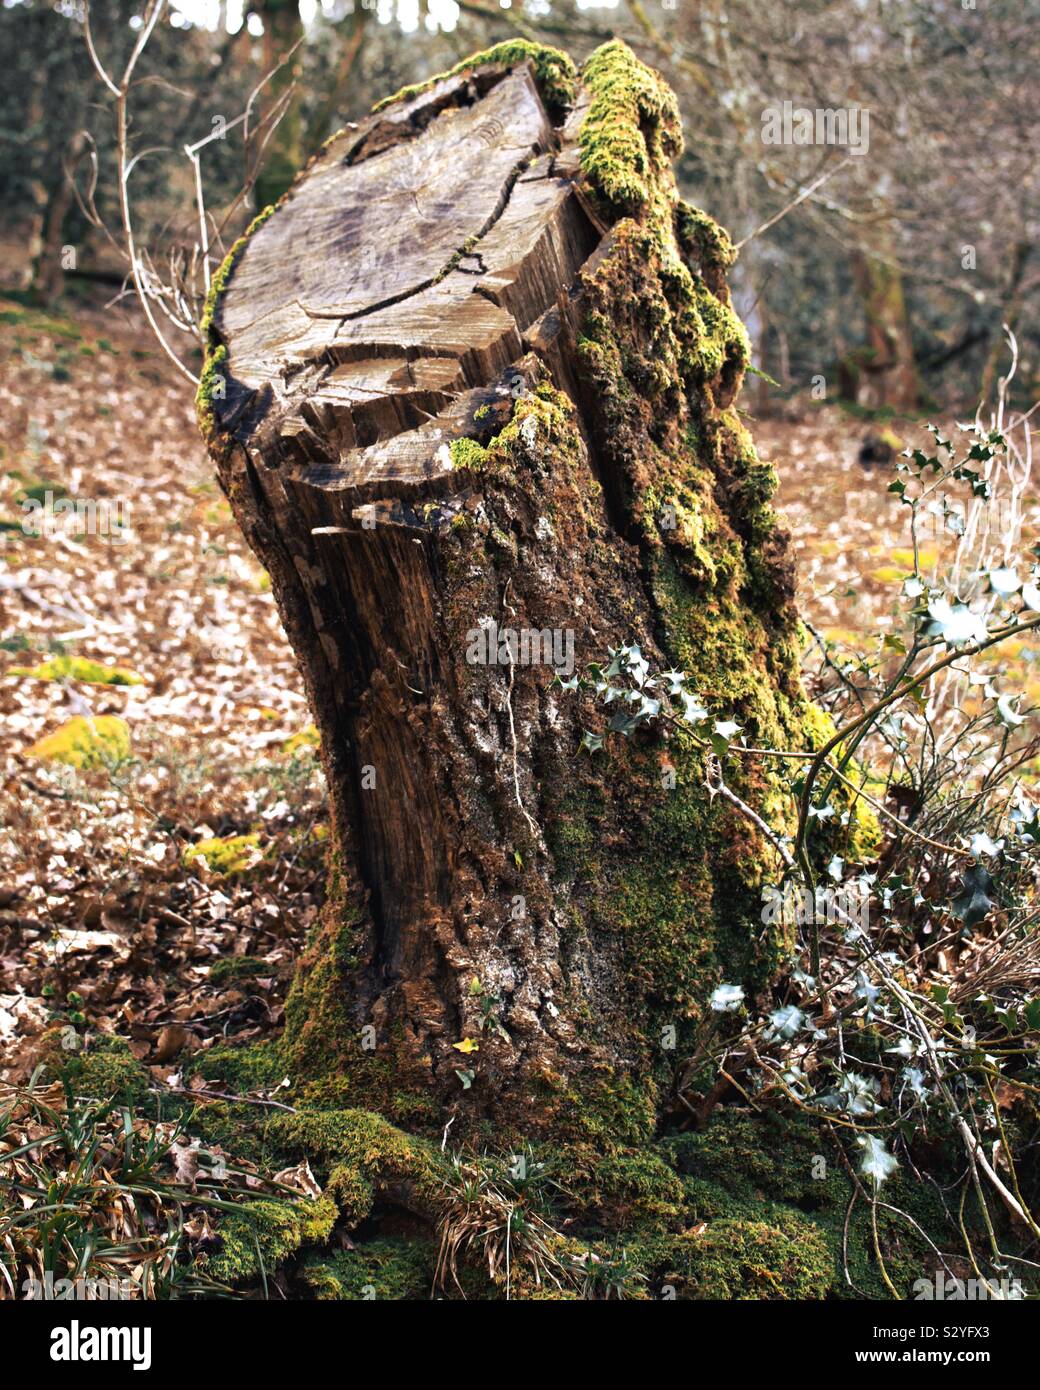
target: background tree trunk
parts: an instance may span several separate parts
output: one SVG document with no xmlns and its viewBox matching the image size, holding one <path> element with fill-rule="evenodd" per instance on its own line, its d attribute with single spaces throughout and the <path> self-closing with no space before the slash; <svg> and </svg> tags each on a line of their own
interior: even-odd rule
<svg viewBox="0 0 1040 1390">
<path fill-rule="evenodd" d="M 852 255 L 853 279 L 863 310 L 867 342 L 842 362 L 843 395 L 868 410 L 886 409 L 902 413 L 915 411 L 920 403 L 920 386 L 901 272 L 896 261 L 891 221 L 882 219 L 870 228 L 869 237 L 875 249 L 856 248 Z"/>
<path fill-rule="evenodd" d="M 239 523 L 267 569 L 316 714 L 333 811 L 331 902 L 301 964 L 288 1012 L 287 1049 L 302 1073 L 335 1078 L 339 1099 L 439 1129 L 446 1105 L 459 1120 L 454 1136 L 495 1120 L 497 1137 L 534 1130 L 647 1136 L 720 980 L 760 987 L 776 973 L 786 942 L 761 920 L 760 884 L 776 870 L 771 850 L 749 821 L 706 792 L 702 754 L 651 731 L 578 757 L 582 727 L 603 731 L 604 716 L 553 684 L 554 666 L 517 642 L 491 643 L 491 665 L 475 661 L 489 626 L 556 636 L 557 668 L 605 660 L 609 648 L 635 640 L 652 664 L 684 666 L 718 717 L 735 716 L 755 742 L 805 743 L 806 725 L 786 541 L 769 504 L 776 478 L 757 457 L 733 407 L 748 349 L 724 282 L 732 248 L 712 220 L 677 200 L 671 166 L 682 142 L 673 94 L 619 42 L 596 51 L 578 78 L 565 55 L 518 41 L 492 50 L 342 132 L 304 172 L 273 216 L 259 219 L 222 268 L 207 315 L 210 349 L 199 400 L 201 420 Z M 776 819 L 786 804 L 769 769 L 749 761 L 726 774 L 751 805 Z"/>
<path fill-rule="evenodd" d="M 302 70 L 301 51 L 293 48 L 303 39 L 304 31 L 297 0 L 264 0 L 260 10 L 264 25 L 263 48 L 264 74 L 273 74 L 264 87 L 262 96 L 265 114 L 271 111 L 299 79 Z M 266 150 L 262 167 L 256 178 L 257 207 L 262 208 L 273 203 L 286 191 L 305 156 L 303 123 L 298 90 L 291 97 Z"/>
</svg>

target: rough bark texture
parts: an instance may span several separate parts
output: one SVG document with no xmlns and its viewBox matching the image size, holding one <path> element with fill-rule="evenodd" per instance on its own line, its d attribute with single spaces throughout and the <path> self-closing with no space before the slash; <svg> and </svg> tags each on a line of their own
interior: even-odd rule
<svg viewBox="0 0 1040 1390">
<path fill-rule="evenodd" d="M 895 263 L 890 224 L 881 223 L 874 234 L 880 250 L 876 256 L 857 250 L 852 257 L 853 280 L 863 308 L 866 331 L 866 344 L 848 356 L 841 364 L 842 394 L 868 411 L 914 412 L 920 404 L 920 385 L 913 350 L 911 326 L 904 295 L 902 274 Z"/>
<path fill-rule="evenodd" d="M 459 1133 L 600 1135 L 635 1143 L 651 1134 L 713 987 L 725 978 L 758 989 L 774 975 L 788 945 L 760 920 L 760 891 L 770 852 L 751 824 L 705 792 L 702 756 L 648 733 L 592 757 L 576 755 L 583 726 L 602 729 L 602 718 L 552 684 L 552 666 L 525 663 L 507 646 L 494 666 L 467 661 L 480 626 L 574 633 L 577 669 L 634 640 L 655 664 L 684 666 L 713 710 L 738 718 L 753 741 L 806 745 L 814 721 L 799 688 L 797 631 L 784 538 L 769 504 L 775 476 L 758 458 L 734 408 L 748 349 L 725 284 L 731 245 L 711 219 L 678 200 L 671 168 L 682 142 L 673 94 L 620 43 L 598 50 L 578 76 L 564 55 L 517 41 L 481 56 L 424 89 L 405 93 L 331 140 L 269 217 L 260 217 L 221 270 L 206 318 L 210 344 L 199 415 L 239 522 L 266 568 L 314 704 L 333 809 L 333 879 L 326 919 L 305 953 L 289 1009 L 286 1056 L 340 1101 L 438 1132 L 452 1113 Z M 786 801 L 762 764 L 731 770 L 740 793 L 768 818 L 784 817 Z"/>
</svg>

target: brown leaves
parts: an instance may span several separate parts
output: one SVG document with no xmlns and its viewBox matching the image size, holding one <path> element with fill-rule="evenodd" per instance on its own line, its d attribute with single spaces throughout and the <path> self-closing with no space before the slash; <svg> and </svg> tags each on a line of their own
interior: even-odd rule
<svg viewBox="0 0 1040 1390">
<path fill-rule="evenodd" d="M 188 1034 L 187 1030 L 176 1024 L 165 1026 L 161 1031 L 154 1051 L 154 1062 L 159 1063 L 164 1063 L 169 1061 L 178 1054 L 188 1040 Z"/>
<path fill-rule="evenodd" d="M 180 1138 L 168 1151 L 173 1166 L 176 1182 L 194 1191 L 199 1170 L 198 1146 L 185 1138 Z"/>
<path fill-rule="evenodd" d="M 294 1167 L 285 1169 L 275 1175 L 272 1180 L 276 1184 L 295 1189 L 299 1191 L 308 1197 L 316 1199 L 322 1195 L 322 1189 L 310 1169 L 309 1163 L 306 1159 Z"/>
<path fill-rule="evenodd" d="M 125 499 L 130 531 L 121 543 L 100 535 L 26 538 L 18 527 L 0 537 L 0 718 L 7 734 L 0 762 L 0 1077 L 29 1078 L 34 1041 L 49 1024 L 65 1022 L 69 990 L 82 994 L 80 1031 L 131 1032 L 131 1049 L 147 1065 L 168 1066 L 222 1038 L 254 1038 L 278 1026 L 295 946 L 320 907 L 324 850 L 315 833 L 321 826 L 323 790 L 309 739 L 285 746 L 308 721 L 305 697 L 272 599 L 218 489 L 198 435 L 191 403 L 134 318 L 121 325 L 109 312 L 95 327 L 114 349 L 73 356 L 63 382 L 43 369 L 57 347 L 43 332 L 30 360 L 20 351 L 16 327 L 0 322 L 5 391 L 0 401 L 0 427 L 11 471 L 62 486 L 72 495 Z M 114 770 L 28 762 L 18 752 L 75 716 L 125 721 L 135 760 Z M 199 840 L 260 834 L 264 858 L 248 875 L 223 878 L 181 858 Z M 263 958 L 271 968 L 247 989 L 209 979 L 210 966 L 238 955 Z M 92 663 L 139 673 L 140 685 L 91 684 Z M 32 681 L 6 672 L 43 663 L 63 678 Z M 18 514 L 10 479 L 0 474 L 0 514 Z M 93 320 L 92 310 L 76 308 L 76 328 Z"/>
</svg>

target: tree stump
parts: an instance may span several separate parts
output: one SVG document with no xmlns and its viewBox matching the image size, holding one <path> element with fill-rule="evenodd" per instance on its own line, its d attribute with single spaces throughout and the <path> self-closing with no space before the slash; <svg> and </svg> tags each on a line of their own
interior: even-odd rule
<svg viewBox="0 0 1040 1390">
<path fill-rule="evenodd" d="M 747 363 L 747 342 L 724 283 L 733 249 L 712 219 L 678 199 L 672 169 L 682 137 L 672 92 L 620 42 L 598 49 L 578 75 L 564 54 L 517 40 L 475 58 L 421 89 L 404 92 L 331 140 L 275 209 L 256 222 L 220 270 L 206 317 L 210 348 L 199 401 L 202 425 L 239 524 L 267 571 L 314 710 L 332 807 L 331 885 L 324 919 L 303 955 L 287 1013 L 286 1050 L 301 1074 L 325 1079 L 339 1100 L 437 1131 L 454 1114 L 458 1134 L 606 1133 L 634 1140 L 652 1131 L 722 981 L 759 989 L 774 976 L 789 943 L 762 921 L 760 890 L 776 859 L 754 824 L 707 791 L 702 751 L 652 726 L 594 749 L 611 713 L 562 683 L 624 644 L 636 644 L 653 669 L 681 667 L 711 710 L 740 721 L 749 740 L 804 744 L 806 721 L 786 539 L 769 504 L 776 477 L 757 457 L 733 405 Z M 747 759 L 726 772 L 745 801 L 775 821 L 787 806 L 771 768 Z"/>
</svg>

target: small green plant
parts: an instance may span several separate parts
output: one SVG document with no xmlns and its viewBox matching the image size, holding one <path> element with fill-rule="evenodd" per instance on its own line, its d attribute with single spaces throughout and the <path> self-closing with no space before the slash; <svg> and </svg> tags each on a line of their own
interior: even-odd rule
<svg viewBox="0 0 1040 1390">
<path fill-rule="evenodd" d="M 255 1179 L 248 1189 L 243 1172 L 230 1169 L 223 1155 L 190 1140 L 183 1123 L 146 1119 L 120 1103 L 83 1097 L 66 1078 L 44 1086 L 36 1075 L 25 1089 L 7 1087 L 0 1097 L 0 1298 L 110 1297 L 144 1299 L 233 1296 L 233 1290 L 210 1277 L 199 1258 L 220 1247 L 219 1214 L 243 1212 L 258 1198 L 257 1188 L 272 1187 Z"/>
<path fill-rule="evenodd" d="M 643 1291 L 646 1281 L 645 1277 L 623 1247 L 618 1247 L 608 1254 L 602 1255 L 590 1250 L 573 1259 L 573 1265 L 579 1271 L 581 1296 L 588 1300 L 622 1300 L 638 1298 Z"/>
<path fill-rule="evenodd" d="M 575 1272 L 566 1261 L 563 1238 L 554 1225 L 554 1198 L 564 1192 L 549 1167 L 539 1161 L 532 1149 L 507 1157 L 452 1157 L 444 1177 L 445 1200 L 440 1220 L 440 1243 L 435 1274 L 435 1286 L 444 1290 L 451 1286 L 464 1293 L 462 1271 L 466 1261 L 475 1259 L 485 1266 L 492 1281 L 503 1286 L 508 1299 L 520 1276 L 526 1284 L 541 1286 L 547 1281 L 559 1289 L 574 1282 Z"/>
</svg>

